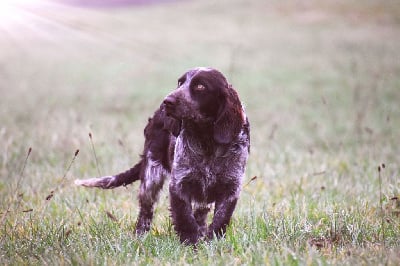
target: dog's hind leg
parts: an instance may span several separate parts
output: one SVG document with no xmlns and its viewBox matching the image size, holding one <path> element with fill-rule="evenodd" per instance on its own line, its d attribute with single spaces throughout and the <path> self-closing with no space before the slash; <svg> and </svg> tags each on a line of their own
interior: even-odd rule
<svg viewBox="0 0 400 266">
<path fill-rule="evenodd" d="M 139 199 L 140 209 L 139 214 L 136 225 L 136 234 L 140 235 L 150 230 L 151 223 L 153 218 L 154 210 L 154 205 L 157 201 L 159 197 L 159 193 L 164 183 L 166 177 L 168 173 L 161 163 L 152 159 L 151 156 L 146 156 L 146 167 L 142 169 L 141 178 L 141 182 L 139 194 Z"/>
</svg>

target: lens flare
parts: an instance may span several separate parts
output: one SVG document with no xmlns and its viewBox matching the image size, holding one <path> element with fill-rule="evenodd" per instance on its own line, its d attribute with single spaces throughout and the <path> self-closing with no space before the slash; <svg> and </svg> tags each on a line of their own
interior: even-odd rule
<svg viewBox="0 0 400 266">
<path fill-rule="evenodd" d="M 18 12 L 18 5 L 19 1 L 6 0 L 2 0 L 1 2 L 0 0 L 0 23 L 6 23 L 13 19 L 13 18 Z"/>
<path fill-rule="evenodd" d="M 42 0 L 1 0 L 0 3 L 0 26 L 5 27 L 20 23 L 24 18 L 26 14 L 26 9 L 31 7 L 35 7 L 35 5 L 36 5 L 43 2 Z"/>
</svg>

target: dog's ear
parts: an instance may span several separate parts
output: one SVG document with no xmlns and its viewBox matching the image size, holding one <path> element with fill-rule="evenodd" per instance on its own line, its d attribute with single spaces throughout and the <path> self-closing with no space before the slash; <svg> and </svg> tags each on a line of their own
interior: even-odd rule
<svg viewBox="0 0 400 266">
<path fill-rule="evenodd" d="M 178 136 L 181 130 L 181 120 L 177 120 L 177 119 L 171 117 L 165 116 L 164 119 L 164 127 L 162 127 L 171 133 L 176 137 Z"/>
<path fill-rule="evenodd" d="M 239 132 L 243 124 L 243 120 L 242 109 L 238 96 L 235 90 L 230 86 L 224 91 L 221 102 L 221 106 L 218 112 L 216 120 L 214 124 L 214 140 L 218 143 L 225 144 L 230 143 Z"/>
</svg>

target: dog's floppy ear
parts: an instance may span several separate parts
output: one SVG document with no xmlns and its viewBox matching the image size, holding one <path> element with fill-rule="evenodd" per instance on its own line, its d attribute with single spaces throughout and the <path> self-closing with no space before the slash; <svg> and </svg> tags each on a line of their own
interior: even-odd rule
<svg viewBox="0 0 400 266">
<path fill-rule="evenodd" d="M 243 123 L 242 108 L 237 94 L 235 90 L 230 86 L 229 86 L 223 94 L 222 100 L 222 104 L 218 112 L 216 120 L 214 124 L 214 140 L 218 143 L 225 144 L 230 143 L 239 132 L 241 128 Z"/>
<path fill-rule="evenodd" d="M 171 133 L 176 137 L 178 136 L 181 130 L 181 120 L 176 119 L 171 117 L 165 116 L 164 119 L 164 127 L 162 127 Z"/>
</svg>

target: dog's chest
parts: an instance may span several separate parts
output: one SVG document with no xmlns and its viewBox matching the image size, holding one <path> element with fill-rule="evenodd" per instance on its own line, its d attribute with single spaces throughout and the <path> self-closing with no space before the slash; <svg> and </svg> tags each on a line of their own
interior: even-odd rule
<svg viewBox="0 0 400 266">
<path fill-rule="evenodd" d="M 175 145 L 174 168 L 184 168 L 192 172 L 200 172 L 205 175 L 210 177 L 218 173 L 222 170 L 223 166 L 223 162 L 228 152 L 228 148 L 223 146 L 210 145 L 207 143 L 202 143 L 194 139 L 187 139 L 182 137 L 178 137 Z"/>
<path fill-rule="evenodd" d="M 176 141 L 175 148 L 173 166 L 173 178 L 176 183 L 189 184 L 196 191 L 206 197 L 214 187 L 218 185 L 221 181 L 221 176 L 225 176 L 225 173 L 229 167 L 230 156 L 228 156 L 230 150 L 228 146 L 215 146 L 205 145 L 192 139 L 186 139 L 182 137 L 178 137 Z"/>
</svg>

